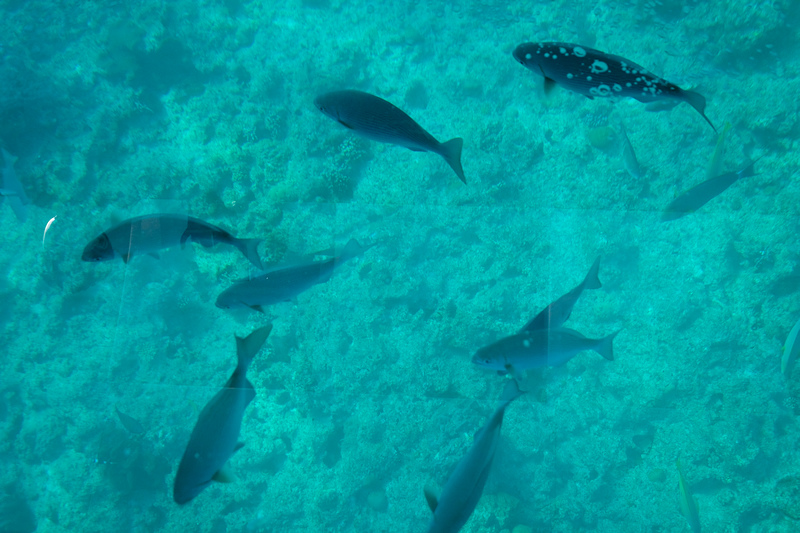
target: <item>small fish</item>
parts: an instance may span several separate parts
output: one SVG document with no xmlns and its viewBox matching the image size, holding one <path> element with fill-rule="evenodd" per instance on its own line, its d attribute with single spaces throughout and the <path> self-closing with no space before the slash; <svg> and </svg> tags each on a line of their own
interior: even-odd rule
<svg viewBox="0 0 800 533">
<path fill-rule="evenodd" d="M 688 213 L 694 212 L 719 195 L 741 178 L 749 177 L 755 175 L 753 168 L 758 158 L 739 171 L 720 175 L 705 181 L 691 188 L 680 195 L 669 204 L 662 215 L 662 221 L 669 221 L 677 219 Z"/>
<path fill-rule="evenodd" d="M 601 283 L 598 277 L 600 257 L 598 257 L 593 264 L 582 282 L 566 294 L 562 296 L 550 304 L 520 329 L 519 333 L 556 328 L 561 327 L 569 317 L 575 304 L 585 289 L 597 289 L 602 287 Z"/>
<path fill-rule="evenodd" d="M 797 338 L 800 334 L 800 318 L 798 320 L 790 332 L 784 345 L 781 361 L 781 372 L 786 378 L 790 377 L 791 372 L 800 351 L 800 343 Z"/>
<path fill-rule="evenodd" d="M 509 404 L 523 394 L 515 380 L 511 379 L 506 384 L 498 406 L 484 427 L 479 430 L 469 451 L 459 462 L 446 483 L 439 499 L 427 487 L 424 492 L 428 504 L 434 516 L 427 533 L 457 533 L 469 519 L 480 499 L 490 471 L 499 440 L 505 410 Z"/>
<path fill-rule="evenodd" d="M 205 247 L 210 247 L 218 243 L 233 245 L 257 268 L 264 269 L 257 250 L 260 239 L 239 239 L 220 228 L 193 217 L 177 214 L 153 214 L 128 219 L 107 230 L 87 244 L 82 255 L 82 261 L 95 262 L 111 260 L 119 255 L 126 264 L 136 255 L 147 254 L 157 256 L 157 251 L 179 245 L 183 246 L 189 241 L 197 242 Z"/>
<path fill-rule="evenodd" d="M 627 172 L 634 178 L 641 179 L 645 173 L 638 161 L 624 125 L 620 124 L 623 139 L 622 154 L 622 158 L 623 164 Z"/>
<path fill-rule="evenodd" d="M 317 284 L 324 283 L 328 281 L 336 268 L 347 261 L 363 253 L 375 244 L 371 244 L 363 247 L 355 239 L 351 239 L 345 246 L 340 255 L 329 260 L 312 262 L 271 271 L 253 278 L 239 281 L 222 292 L 216 300 L 216 306 L 225 309 L 242 308 L 246 307 L 263 313 L 263 307 L 290 300 Z"/>
<path fill-rule="evenodd" d="M 328 93 L 318 96 L 313 103 L 321 112 L 347 128 L 364 137 L 375 141 L 403 146 L 413 151 L 423 151 L 432 152 L 442 156 L 455 172 L 461 181 L 466 183 L 461 163 L 461 156 L 463 141 L 460 137 L 441 143 L 404 112 L 389 102 L 371 94 L 353 90 L 342 90 Z"/>
<path fill-rule="evenodd" d="M 557 85 L 592 99 L 596 97 L 630 97 L 644 103 L 666 100 L 684 101 L 691 105 L 708 123 L 716 131 L 714 126 L 705 114 L 706 101 L 704 97 L 696 92 L 683 89 L 649 72 L 639 65 L 625 58 L 575 44 L 559 42 L 531 42 L 519 45 L 513 52 L 513 57 L 525 67 L 543 76 L 545 80 L 545 92 L 549 93 Z"/>
<path fill-rule="evenodd" d="M 527 330 L 511 336 L 503 338 L 490 345 L 480 348 L 472 358 L 472 362 L 481 367 L 495 370 L 500 374 L 510 373 L 516 377 L 523 371 L 531 369 L 564 364 L 581 351 L 593 350 L 609 361 L 614 361 L 612 343 L 619 331 L 600 339 L 589 339 L 573 329 L 562 328 Z"/>
<path fill-rule="evenodd" d="M 229 482 L 234 478 L 224 469 L 227 462 L 244 444 L 238 441 L 245 410 L 256 395 L 254 388 L 246 376 L 247 370 L 256 354 L 260 351 L 272 328 L 271 324 L 254 331 L 245 338 L 236 337 L 237 355 L 237 365 L 233 373 L 222 389 L 209 402 L 200 413 L 178 468 L 174 483 L 173 497 L 176 503 L 185 504 L 194 498 L 214 481 Z"/>
<path fill-rule="evenodd" d="M 679 459 L 676 459 L 676 465 L 679 475 L 679 484 L 681 512 L 687 520 L 692 533 L 700 533 L 701 529 L 699 514 L 699 507 L 695 499 L 691 493 L 683 472 Z"/>
<path fill-rule="evenodd" d="M 122 412 L 115 406 L 115 411 L 120 421 L 125 428 L 130 432 L 134 434 L 141 434 L 145 432 L 145 428 L 139 421 L 132 417 Z"/>
<path fill-rule="evenodd" d="M 0 203 L 7 196 L 9 204 L 19 222 L 24 222 L 27 218 L 27 206 L 30 202 L 18 178 L 14 169 L 14 164 L 17 158 L 8 153 L 5 149 L 1 149 L 5 165 L 2 171 L 2 180 L 0 183 L 3 192 L 0 196 Z"/>
<path fill-rule="evenodd" d="M 726 135 L 731 128 L 731 124 L 729 122 L 725 122 L 722 131 L 718 134 L 714 152 L 711 160 L 707 169 L 706 176 L 707 179 L 711 179 L 716 176 L 720 175 L 724 156 Z"/>
</svg>

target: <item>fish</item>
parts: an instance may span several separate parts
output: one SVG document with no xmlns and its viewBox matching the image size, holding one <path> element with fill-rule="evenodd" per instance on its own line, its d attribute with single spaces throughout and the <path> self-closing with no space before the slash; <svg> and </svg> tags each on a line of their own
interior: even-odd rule
<svg viewBox="0 0 800 533">
<path fill-rule="evenodd" d="M 488 421 L 476 434 L 472 445 L 464 457 L 459 462 L 447 481 L 439 498 L 428 488 L 424 489 L 425 498 L 434 516 L 427 533 L 457 533 L 467 522 L 480 499 L 490 471 L 498 444 L 505 411 L 509 404 L 526 392 L 519 390 L 518 383 L 513 379 L 509 379 L 505 386 L 498 406 Z"/>
<path fill-rule="evenodd" d="M 160 214 L 143 215 L 125 220 L 105 231 L 86 245 L 82 254 L 82 260 L 89 262 L 108 261 L 120 256 L 126 265 L 134 256 L 146 254 L 158 257 L 157 252 L 163 249 L 185 244 L 190 241 L 198 243 L 205 247 L 210 247 L 218 243 L 224 243 L 236 247 L 259 271 L 264 268 L 257 250 L 260 239 L 238 239 L 223 229 L 196 218 L 180 214 Z"/>
<path fill-rule="evenodd" d="M 339 255 L 327 260 L 306 263 L 284 268 L 280 268 L 253 278 L 241 280 L 223 291 L 216 300 L 216 306 L 223 309 L 248 308 L 263 313 L 263 307 L 290 300 L 315 285 L 327 282 L 337 267 L 349 260 L 360 255 L 373 246 L 375 243 L 362 247 L 356 239 L 351 239 L 345 246 Z"/>
<path fill-rule="evenodd" d="M 621 155 L 624 167 L 626 170 L 633 178 L 640 179 L 644 176 L 645 172 L 639 163 L 637 159 L 632 145 L 627 134 L 626 128 L 621 124 L 620 124 L 623 142 Z"/>
<path fill-rule="evenodd" d="M 607 360 L 614 361 L 612 342 L 621 330 L 599 339 L 591 339 L 572 329 L 560 327 L 547 329 L 527 330 L 501 339 L 477 350 L 471 361 L 478 366 L 496 371 L 501 375 L 510 373 L 519 379 L 521 371 L 550 366 L 557 366 L 565 363 L 582 351 L 593 350 Z"/>
<path fill-rule="evenodd" d="M 573 307 L 585 289 L 597 289 L 603 287 L 598 277 L 600 257 L 597 257 L 583 281 L 573 289 L 550 304 L 522 327 L 518 333 L 530 332 L 536 330 L 542 330 L 561 327 L 567 321 L 571 314 Z"/>
<path fill-rule="evenodd" d="M 467 184 L 461 162 L 463 139 L 457 138 L 441 143 L 403 111 L 391 103 L 377 96 L 365 92 L 353 90 L 343 90 L 322 94 L 315 99 L 314 104 L 321 112 L 357 134 L 374 141 L 403 146 L 413 151 L 432 152 L 442 156 L 462 182 Z"/>
<path fill-rule="evenodd" d="M 256 354 L 260 351 L 272 329 L 272 323 L 255 330 L 245 338 L 236 337 L 237 359 L 237 366 L 224 386 L 203 408 L 193 429 L 186 448 L 179 464 L 174 482 L 173 497 L 175 502 L 182 505 L 192 500 L 214 481 L 229 482 L 233 480 L 232 476 L 225 468 L 227 462 L 244 444 L 238 441 L 244 413 L 256 394 L 255 389 L 246 376 L 246 372 Z"/>
<path fill-rule="evenodd" d="M 781 361 L 781 372 L 786 378 L 790 377 L 791 371 L 800 352 L 800 342 L 798 342 L 798 337 L 800 334 L 800 318 L 798 320 L 790 332 L 784 345 Z"/>
<path fill-rule="evenodd" d="M 676 459 L 676 465 L 679 475 L 679 492 L 681 511 L 690 526 L 692 533 L 700 533 L 701 529 L 699 514 L 699 507 L 696 500 L 691 493 L 683 472 L 679 459 Z"/>
<path fill-rule="evenodd" d="M 694 212 L 719 195 L 741 178 L 749 177 L 754 175 L 754 165 L 758 158 L 737 172 L 726 173 L 707 180 L 685 191 L 676 198 L 667 206 L 662 215 L 662 221 L 669 221 L 677 219 L 689 213 Z"/>
<path fill-rule="evenodd" d="M 512 55 L 523 66 L 544 77 L 546 93 L 550 93 L 556 85 L 590 98 L 630 97 L 644 103 L 648 103 L 663 100 L 675 100 L 685 102 L 692 106 L 716 132 L 715 126 L 705 114 L 706 98 L 695 91 L 685 90 L 651 73 L 641 66 L 628 59 L 576 44 L 560 42 L 527 42 L 516 47 Z"/>
<path fill-rule="evenodd" d="M 122 412 L 115 406 L 115 411 L 120 421 L 125 428 L 130 432 L 134 434 L 141 434 L 145 432 L 145 428 L 139 421 L 132 417 Z"/>
<path fill-rule="evenodd" d="M 11 208 L 19 222 L 25 222 L 27 219 L 27 206 L 30 202 L 18 178 L 14 169 L 14 163 L 18 159 L 10 154 L 4 149 L 1 149 L 5 166 L 2 171 L 2 179 L 0 186 L 3 192 L 0 196 L 0 203 L 6 197 Z"/>
</svg>

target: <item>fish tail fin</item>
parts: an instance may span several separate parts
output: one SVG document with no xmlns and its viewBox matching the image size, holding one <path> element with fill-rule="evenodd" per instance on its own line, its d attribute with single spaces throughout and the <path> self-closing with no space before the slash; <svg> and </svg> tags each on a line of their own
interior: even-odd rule
<svg viewBox="0 0 800 533">
<path fill-rule="evenodd" d="M 738 172 L 739 176 L 738 177 L 739 179 L 747 177 L 755 176 L 754 166 L 757 161 L 761 159 L 762 155 L 749 163 L 748 165 Z"/>
<path fill-rule="evenodd" d="M 237 368 L 243 371 L 247 369 L 255 356 L 260 350 L 272 330 L 272 323 L 255 330 L 246 337 L 242 338 L 235 336 L 237 349 Z"/>
<path fill-rule="evenodd" d="M 440 153 L 455 172 L 461 181 L 466 184 L 466 180 L 464 174 L 461 162 L 461 156 L 463 144 L 463 138 L 455 138 L 440 144 Z"/>
<path fill-rule="evenodd" d="M 584 289 L 598 289 L 602 287 L 601 283 L 598 276 L 599 270 L 599 265 L 601 257 L 598 256 L 587 274 L 583 282 Z"/>
<path fill-rule="evenodd" d="M 254 266 L 260 270 L 264 270 L 263 264 L 259 256 L 257 248 L 261 241 L 261 239 L 253 238 L 251 239 L 236 239 L 235 244 L 236 246 L 241 252 Z"/>
<path fill-rule="evenodd" d="M 706 100 L 704 96 L 694 91 L 683 90 L 682 92 L 683 100 L 690 104 L 709 124 L 716 133 L 718 131 L 710 120 L 705 114 Z"/>
<path fill-rule="evenodd" d="M 601 356 L 607 360 L 612 361 L 614 360 L 613 351 L 613 342 L 614 338 L 618 335 L 621 330 L 619 330 L 599 340 L 598 344 L 594 347 L 594 351 L 601 355 Z"/>
<path fill-rule="evenodd" d="M 378 243 L 373 243 L 363 246 L 354 238 L 349 240 L 337 258 L 337 263 L 345 262 L 364 253 L 369 249 Z"/>
<path fill-rule="evenodd" d="M 512 377 L 511 379 L 508 379 L 503 391 L 502 395 L 500 400 L 503 405 L 503 408 L 519 397 L 527 392 L 520 389 L 517 379 Z"/>
</svg>

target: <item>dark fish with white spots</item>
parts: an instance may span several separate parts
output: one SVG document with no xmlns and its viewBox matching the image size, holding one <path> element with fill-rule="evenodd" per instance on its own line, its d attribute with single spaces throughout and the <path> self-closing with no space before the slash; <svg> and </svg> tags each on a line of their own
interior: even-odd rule
<svg viewBox="0 0 800 533">
<path fill-rule="evenodd" d="M 257 268 L 264 269 L 257 250 L 260 239 L 238 239 L 223 229 L 196 218 L 179 214 L 153 214 L 128 219 L 107 230 L 90 242 L 83 251 L 82 260 L 90 262 L 108 261 L 120 256 L 126 264 L 136 255 L 152 255 L 157 257 L 157 251 L 177 246 L 183 246 L 189 241 L 198 243 L 205 247 L 210 247 L 218 243 L 228 244 L 235 247 Z"/>
<path fill-rule="evenodd" d="M 545 80 L 545 91 L 549 93 L 556 84 L 591 99 L 598 97 L 631 97 L 641 102 L 648 103 L 664 100 L 683 101 L 692 106 L 709 124 L 716 131 L 714 126 L 705 114 L 706 99 L 697 92 L 685 90 L 651 73 L 639 65 L 625 58 L 576 44 L 559 42 L 522 43 L 513 51 L 513 57 L 525 67 L 543 76 Z"/>
<path fill-rule="evenodd" d="M 438 500 L 430 490 L 425 489 L 425 497 L 434 516 L 427 533 L 457 533 L 469 519 L 482 495 L 492 464 L 498 444 L 505 410 L 509 404 L 523 394 L 514 379 L 509 379 L 505 387 L 499 405 L 486 424 L 475 436 L 472 446 L 458 464 L 446 483 Z"/>
<path fill-rule="evenodd" d="M 312 262 L 274 270 L 252 278 L 239 281 L 221 293 L 216 300 L 216 306 L 224 309 L 247 308 L 263 312 L 263 307 L 290 300 L 315 285 L 327 282 L 336 268 L 345 262 L 363 253 L 375 244 L 362 247 L 355 239 L 351 239 L 338 256 L 328 260 Z"/>
<path fill-rule="evenodd" d="M 236 337 L 237 357 L 237 365 L 233 373 L 222 389 L 209 402 L 200 413 L 178 468 L 174 483 L 173 497 L 176 503 L 184 504 L 193 499 L 214 481 L 229 482 L 234 478 L 223 468 L 233 454 L 245 445 L 238 440 L 245 410 L 256 395 L 254 388 L 246 376 L 246 372 L 256 354 L 260 351 L 272 328 L 271 324 L 254 331 L 245 338 Z"/>
<path fill-rule="evenodd" d="M 125 428 L 130 432 L 134 434 L 141 434 L 145 432 L 145 428 L 139 421 L 127 414 L 122 412 L 115 406 L 115 411 L 120 421 Z"/>
<path fill-rule="evenodd" d="M 480 367 L 495 370 L 500 374 L 510 373 L 517 377 L 521 371 L 549 366 L 557 366 L 565 363 L 582 351 L 593 350 L 609 361 L 614 360 L 612 343 L 619 331 L 599 339 L 590 339 L 574 330 L 562 327 L 558 328 L 525 331 L 499 340 L 487 346 L 480 348 L 473 357 L 472 362 Z"/>
<path fill-rule="evenodd" d="M 18 178 L 14 169 L 14 164 L 17 158 L 8 153 L 4 148 L 2 151 L 4 166 L 2 173 L 2 179 L 0 182 L 0 188 L 3 192 L 0 195 L 0 203 L 8 196 L 8 203 L 19 222 L 23 222 L 27 220 L 27 206 L 30 202 Z"/>
<path fill-rule="evenodd" d="M 602 287 L 601 283 L 598 277 L 600 257 L 598 257 L 593 264 L 582 282 L 566 294 L 562 296 L 550 304 L 522 327 L 519 333 L 537 330 L 557 328 L 561 327 L 569 317 L 575 304 L 585 289 L 597 289 Z"/>
<path fill-rule="evenodd" d="M 685 215 L 696 211 L 723 192 L 741 178 L 749 177 L 755 175 L 754 166 L 756 159 L 741 170 L 720 175 L 705 181 L 691 188 L 680 195 L 669 204 L 662 215 L 662 221 L 669 221 L 677 219 Z"/>
<path fill-rule="evenodd" d="M 463 141 L 460 137 L 441 143 L 398 107 L 383 99 L 368 93 L 352 90 L 342 90 L 328 93 L 318 96 L 313 103 L 323 113 L 347 128 L 364 137 L 375 141 L 403 146 L 413 151 L 423 151 L 436 153 L 444 158 L 462 182 L 466 183 L 461 163 L 461 156 Z"/>
</svg>

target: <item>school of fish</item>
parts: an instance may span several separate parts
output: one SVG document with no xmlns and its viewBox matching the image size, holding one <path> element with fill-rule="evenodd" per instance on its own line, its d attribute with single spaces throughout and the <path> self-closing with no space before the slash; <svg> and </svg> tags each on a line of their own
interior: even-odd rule
<svg viewBox="0 0 800 533">
<path fill-rule="evenodd" d="M 613 342 L 620 330 L 593 339 L 565 326 L 583 292 L 601 289 L 599 256 L 577 286 L 545 307 L 518 330 L 474 351 L 473 365 L 501 374 L 504 385 L 498 405 L 455 466 L 439 495 L 427 487 L 423 492 L 432 514 L 429 532 L 456 533 L 466 524 L 480 500 L 497 451 L 506 408 L 525 393 L 520 387 L 526 371 L 565 364 L 581 352 L 594 351 L 608 361 L 614 361 Z M 374 242 L 362 244 L 354 237 L 324 260 L 316 260 L 317 253 L 298 263 L 265 265 L 258 252 L 260 238 L 241 238 L 204 220 L 180 213 L 149 213 L 105 225 L 106 229 L 86 243 L 81 259 L 91 263 L 121 259 L 126 265 L 136 256 L 158 257 L 159 251 L 195 243 L 207 248 L 220 244 L 233 247 L 259 272 L 229 285 L 218 294 L 215 305 L 223 310 L 241 309 L 264 313 L 264 308 L 297 298 L 330 280 L 337 270 L 375 246 Z M 558 87 L 588 98 L 631 98 L 644 103 L 688 103 L 716 133 L 716 127 L 706 115 L 706 98 L 697 92 L 681 88 L 628 59 L 581 45 L 562 42 L 527 42 L 515 47 L 512 58 L 541 78 L 548 94 Z M 231 482 L 234 478 L 228 463 L 245 444 L 238 440 L 247 409 L 257 392 L 247 377 L 248 367 L 267 341 L 273 325 L 267 324 L 243 338 L 235 337 L 237 358 L 233 373 L 199 413 L 174 476 L 173 497 L 176 504 L 188 504 L 213 482 Z M 416 152 L 430 152 L 441 157 L 464 185 L 467 181 L 461 160 L 463 141 L 459 136 L 442 143 L 405 112 L 379 96 L 357 90 L 343 89 L 320 94 L 313 102 L 316 109 L 349 131 L 372 141 L 405 147 Z M 671 222 L 700 209 L 739 181 L 754 175 L 755 159 L 737 171 L 725 172 L 720 169 L 725 136 L 731 126 L 727 123 L 720 133 L 714 157 L 705 180 L 667 202 L 660 219 Z M 14 169 L 15 158 L 4 149 L 0 202 L 6 201 L 18 219 L 24 223 L 31 203 Z M 700 531 L 700 513 L 680 463 L 676 461 L 679 477 L 679 504 L 692 532 Z M 632 179 L 642 179 L 646 171 L 639 163 L 625 125 L 620 125 L 622 140 L 621 158 Z M 800 350 L 800 320 L 789 335 L 780 370 L 788 376 Z M 119 420 L 134 435 L 145 431 L 141 424 L 115 407 Z"/>
</svg>

